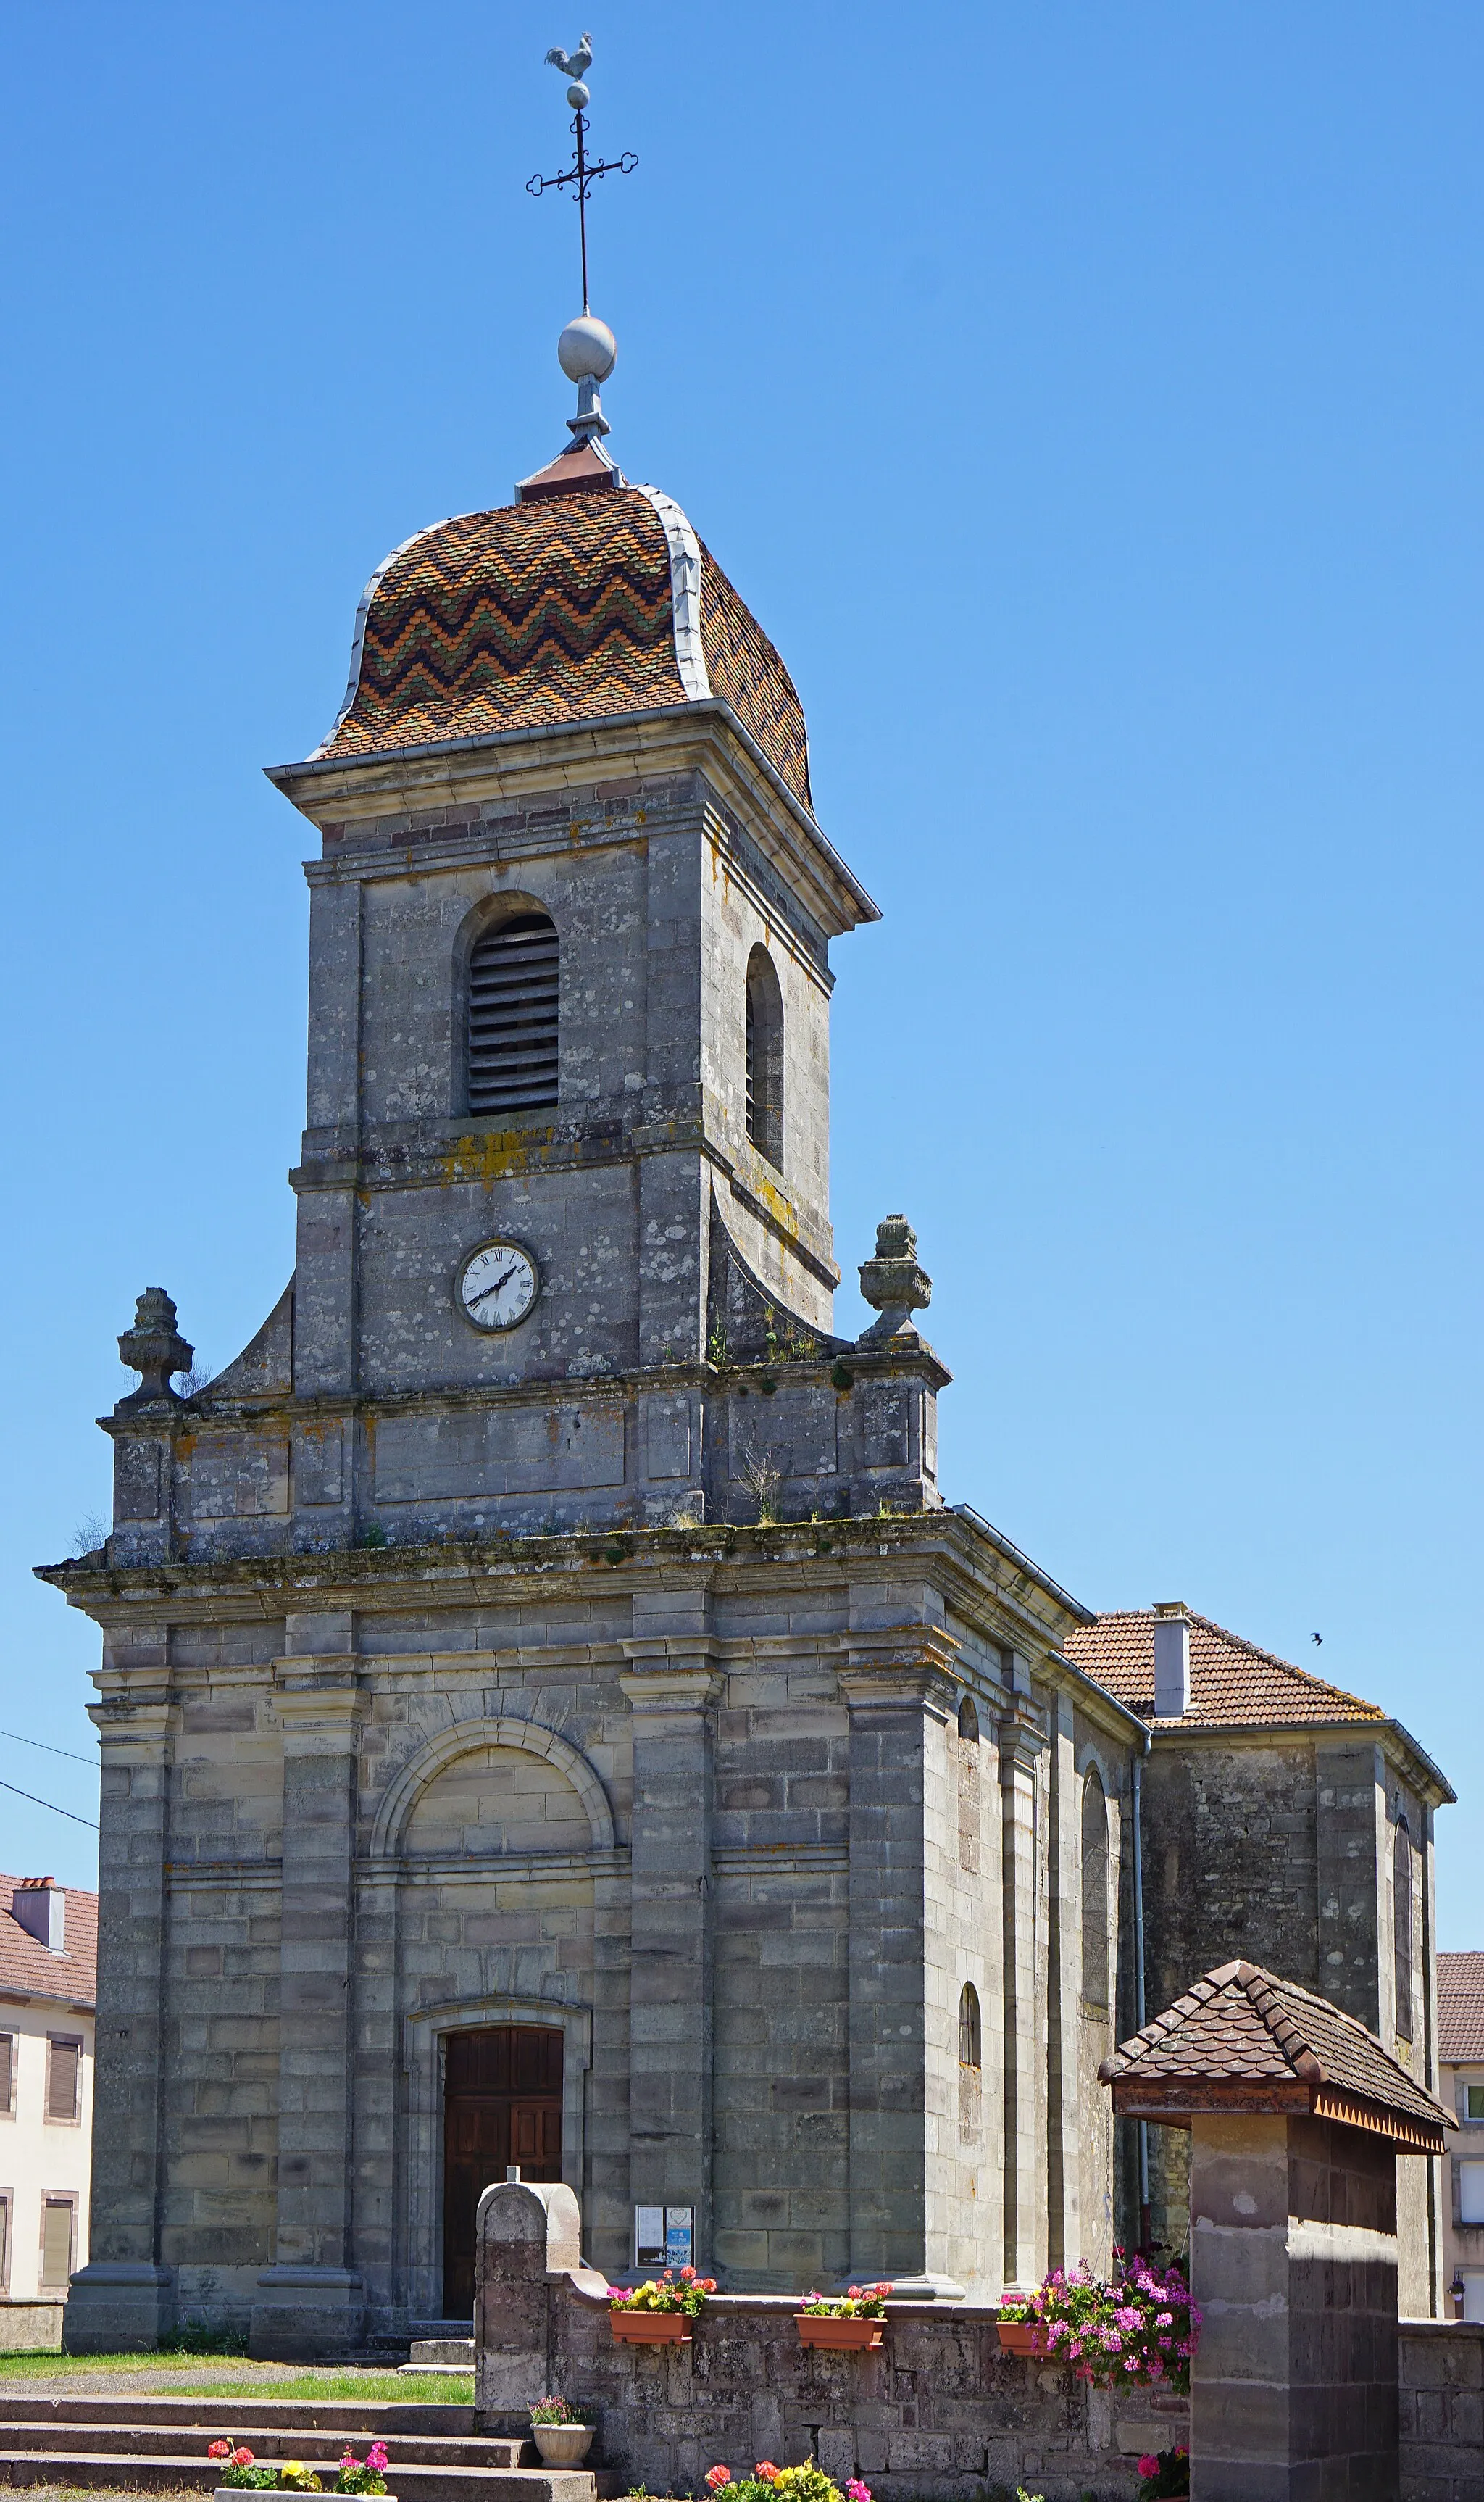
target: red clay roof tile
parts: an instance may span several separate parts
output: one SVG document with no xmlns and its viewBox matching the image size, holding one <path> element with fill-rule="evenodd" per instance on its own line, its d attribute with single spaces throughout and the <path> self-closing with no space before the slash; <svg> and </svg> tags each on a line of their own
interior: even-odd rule
<svg viewBox="0 0 1484 2502">
<path fill-rule="evenodd" d="M 65 1886 L 64 1952 L 53 1954 L 17 1921 L 11 1905 L 23 1880 L 17 1876 L 0 1875 L 0 1990 L 54 1999 L 73 2006 L 92 2008 L 96 1998 L 98 1894 Z"/>
<path fill-rule="evenodd" d="M 1190 1631 L 1191 1708 L 1185 1719 L 1160 1723 L 1167 1727 L 1232 1726 L 1262 1722 L 1283 1725 L 1386 1720 L 1384 1710 L 1263 1649 L 1187 1608 Z M 1152 1717 L 1154 1697 L 1154 1610 L 1111 1611 L 1065 1637 L 1063 1648 L 1076 1665 L 1132 1711 Z"/>
</svg>

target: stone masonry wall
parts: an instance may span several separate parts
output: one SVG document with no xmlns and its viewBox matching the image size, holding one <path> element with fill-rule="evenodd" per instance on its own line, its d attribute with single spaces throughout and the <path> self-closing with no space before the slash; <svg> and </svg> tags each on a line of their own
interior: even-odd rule
<svg viewBox="0 0 1484 2502">
<path fill-rule="evenodd" d="M 549 2283 L 548 2388 L 566 2397 L 599 2427 L 592 2460 L 661 2495 L 698 2491 L 707 2467 L 721 2461 L 741 2475 L 763 2457 L 785 2466 L 814 2457 L 837 2484 L 859 2474 L 885 2502 L 981 2502 L 1023 2486 L 1052 2502 L 1118 2502 L 1136 2491 L 1138 2454 L 1188 2440 L 1186 2402 L 1145 2393 L 1120 2404 L 1059 2371 L 1001 2352 L 995 2310 L 976 2306 L 889 2305 L 883 2348 L 876 2353 L 839 2354 L 802 2350 L 790 2298 L 714 2297 L 682 2348 L 633 2348 L 615 2341 L 605 2300 L 556 2275 Z"/>
<path fill-rule="evenodd" d="M 1404 2321 L 1400 2330 L 1400 2502 L 1484 2502 L 1484 2322 Z"/>
</svg>

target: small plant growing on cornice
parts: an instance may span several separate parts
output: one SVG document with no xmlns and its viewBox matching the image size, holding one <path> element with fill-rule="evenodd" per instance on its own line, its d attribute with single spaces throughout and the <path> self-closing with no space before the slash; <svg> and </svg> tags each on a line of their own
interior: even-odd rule
<svg viewBox="0 0 1484 2502">
<path fill-rule="evenodd" d="M 845 1394 L 851 1391 L 855 1384 L 855 1375 L 844 1363 L 837 1360 L 831 1367 L 829 1377 L 831 1385 L 838 1393 Z"/>
<path fill-rule="evenodd" d="M 356 1547 L 367 1550 L 384 1549 L 388 1544 L 387 1533 L 379 1522 L 372 1521 L 363 1526 L 356 1538 Z"/>
<path fill-rule="evenodd" d="M 740 1471 L 742 1482 L 757 1504 L 759 1528 L 777 1525 L 779 1497 L 783 1471 L 765 1455 L 753 1450 L 746 1455 Z"/>
<path fill-rule="evenodd" d="M 714 1325 L 709 1332 L 707 1340 L 709 1360 L 718 1367 L 725 1367 L 728 1360 L 728 1338 L 725 1321 L 722 1320 Z"/>
</svg>

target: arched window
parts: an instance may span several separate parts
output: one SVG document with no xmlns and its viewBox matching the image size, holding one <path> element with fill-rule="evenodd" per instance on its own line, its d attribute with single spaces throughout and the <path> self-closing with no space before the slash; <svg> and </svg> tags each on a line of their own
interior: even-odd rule
<svg viewBox="0 0 1484 2502">
<path fill-rule="evenodd" d="M 976 1707 L 971 1697 L 965 1696 L 959 1707 L 958 1727 L 961 1740 L 971 1742 L 977 1742 L 980 1735 L 979 1723 Z"/>
<path fill-rule="evenodd" d="M 783 1163 L 783 1000 L 777 973 L 767 950 L 759 944 L 753 947 L 747 966 L 745 1013 L 746 1021 L 745 1084 L 746 1127 L 749 1139 L 780 1170 Z"/>
<path fill-rule="evenodd" d="M 1108 1890 L 1109 1857 L 1107 1806 L 1101 1780 L 1096 1769 L 1090 1769 L 1084 1780 L 1082 1802 L 1082 1998 L 1088 2004 L 1104 2010 L 1110 2003 L 1110 1949 Z"/>
<path fill-rule="evenodd" d="M 469 1113 L 518 1116 L 555 1104 L 557 1099 L 558 933 L 548 915 L 528 911 L 498 922 L 478 939 L 470 955 L 468 975 L 467 1093 Z"/>
<path fill-rule="evenodd" d="M 959 2013 L 959 2060 L 961 2066 L 978 2071 L 982 2065 L 982 2045 L 980 2006 L 977 1993 L 972 1984 L 965 1983 L 961 1989 Z"/>
<path fill-rule="evenodd" d="M 1412 1843 L 1405 1815 L 1397 1818 L 1394 1841 L 1394 1944 L 1396 2012 L 1396 2029 L 1399 2039 L 1410 2043 L 1413 2038 L 1413 2012 L 1412 1906 L 1413 1892 Z"/>
</svg>

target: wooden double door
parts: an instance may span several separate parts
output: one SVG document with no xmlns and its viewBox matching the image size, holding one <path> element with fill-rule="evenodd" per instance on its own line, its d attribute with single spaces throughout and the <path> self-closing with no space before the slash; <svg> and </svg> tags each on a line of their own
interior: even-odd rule
<svg viewBox="0 0 1484 2502">
<path fill-rule="evenodd" d="M 556 2181 L 561 2175 L 563 2034 L 549 2026 L 502 2026 L 450 2034 L 445 2058 L 444 2215 L 444 2316 L 449 2319 L 472 2317 L 475 2286 L 475 2218 L 479 2199 L 487 2185 L 505 2180 L 508 2165 L 516 2165 L 531 2181 Z"/>
</svg>

